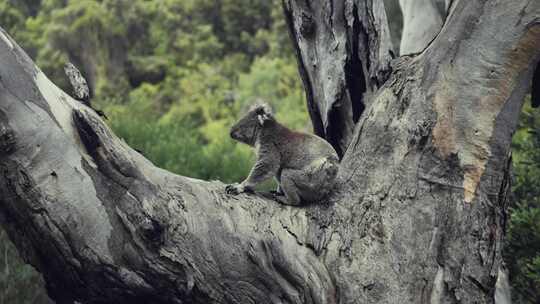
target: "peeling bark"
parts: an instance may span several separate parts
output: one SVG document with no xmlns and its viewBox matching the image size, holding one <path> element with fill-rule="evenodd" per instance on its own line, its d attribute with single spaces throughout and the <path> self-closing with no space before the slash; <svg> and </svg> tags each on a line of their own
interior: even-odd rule
<svg viewBox="0 0 540 304">
<path fill-rule="evenodd" d="M 90 90 L 87 84 L 86 80 L 81 73 L 72 63 L 69 62 L 65 64 L 64 69 L 66 75 L 73 89 L 73 97 L 78 100 L 89 106 L 90 106 Z"/>
<path fill-rule="evenodd" d="M 259 194 L 226 195 L 223 183 L 202 181 L 175 175 L 158 168 L 117 138 L 91 109 L 69 97 L 50 82 L 5 32 L 0 33 L 0 221 L 26 261 L 43 273 L 51 297 L 59 303 L 239 303 L 493 303 L 501 256 L 510 186 L 510 143 L 525 94 L 529 91 L 534 69 L 540 61 L 540 3 L 533 1 L 455 1 L 445 25 L 427 49 L 415 57 L 405 56 L 391 62 L 386 43 L 384 11 L 376 1 L 284 1 L 284 7 L 295 43 L 314 124 L 332 142 L 341 147 L 343 155 L 339 177 L 342 181 L 326 201 L 303 207 L 283 206 Z M 365 79 L 361 110 L 353 110 L 354 97 L 363 89 L 351 87 Z"/>
</svg>

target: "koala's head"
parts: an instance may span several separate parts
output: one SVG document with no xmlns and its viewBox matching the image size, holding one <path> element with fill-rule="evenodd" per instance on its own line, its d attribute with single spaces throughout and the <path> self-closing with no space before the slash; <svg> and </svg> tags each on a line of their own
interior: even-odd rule
<svg viewBox="0 0 540 304">
<path fill-rule="evenodd" d="M 263 128 L 268 121 L 273 119 L 273 115 L 271 109 L 268 104 L 264 103 L 262 104 L 258 104 L 252 107 L 237 123 L 232 126 L 230 133 L 231 138 L 249 145 L 254 145 L 255 143 L 257 134 L 260 129 Z"/>
</svg>

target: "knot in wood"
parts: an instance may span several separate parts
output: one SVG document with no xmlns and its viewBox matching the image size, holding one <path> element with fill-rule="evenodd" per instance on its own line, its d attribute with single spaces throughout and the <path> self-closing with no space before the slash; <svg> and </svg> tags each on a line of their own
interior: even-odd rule
<svg viewBox="0 0 540 304">
<path fill-rule="evenodd" d="M 144 239 L 145 239 L 155 248 L 161 247 L 162 241 L 163 227 L 160 223 L 153 219 L 145 218 L 140 225 L 140 232 Z"/>
</svg>

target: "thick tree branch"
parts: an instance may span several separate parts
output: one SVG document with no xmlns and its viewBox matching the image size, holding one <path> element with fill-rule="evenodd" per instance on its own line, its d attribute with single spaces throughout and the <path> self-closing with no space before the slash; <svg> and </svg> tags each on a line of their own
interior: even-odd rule
<svg viewBox="0 0 540 304">
<path fill-rule="evenodd" d="M 451 13 L 440 34 L 426 50 L 416 57 L 403 57 L 393 62 L 391 75 L 384 63 L 388 55 L 380 15 L 363 12 L 376 12 L 378 3 L 353 1 L 331 2 L 284 2 L 296 40 L 311 105 L 315 105 L 326 135 L 346 134 L 358 117 L 353 136 L 326 137 L 342 145 L 351 139 L 341 164 L 339 185 L 326 202 L 302 208 L 283 206 L 257 195 L 227 196 L 222 183 L 201 181 L 175 175 L 157 168 L 114 136 L 96 114 L 55 87 L 3 31 L 0 37 L 0 220 L 26 260 L 35 265 L 44 275 L 51 293 L 56 302 L 125 303 L 131 302 L 178 303 L 419 303 L 492 303 L 504 234 L 510 181 L 510 141 L 524 95 L 528 92 L 534 69 L 540 60 L 540 4 L 536 1 L 460 1 L 453 2 Z M 354 110 L 353 86 L 358 83 L 347 77 L 360 71 L 367 92 L 381 86 L 362 111 Z M 346 69 L 353 61 L 356 44 L 360 69 Z M 349 114 L 340 111 L 339 107 L 349 107 Z"/>
<path fill-rule="evenodd" d="M 3 30 L 0 34 L 0 107 L 1 141 L 0 211 L 2 223 L 25 259 L 43 273 L 51 296 L 59 303 L 72 303 L 77 300 L 87 303 L 186 303 L 274 303 L 279 300 L 294 303 L 336 303 L 336 291 L 329 272 L 312 249 L 320 246 L 312 241 L 308 209 L 285 207 L 254 195 L 229 196 L 224 193 L 224 185 L 218 182 L 210 183 L 173 175 L 154 166 L 116 137 L 91 109 L 74 100 L 51 83 Z"/>
</svg>

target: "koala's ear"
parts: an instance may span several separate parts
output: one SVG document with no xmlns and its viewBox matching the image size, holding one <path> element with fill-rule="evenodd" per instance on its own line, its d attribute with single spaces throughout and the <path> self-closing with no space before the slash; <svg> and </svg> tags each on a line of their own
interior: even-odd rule
<svg viewBox="0 0 540 304">
<path fill-rule="evenodd" d="M 262 126 L 264 125 L 266 121 L 270 120 L 273 114 L 272 115 L 272 111 L 270 107 L 267 103 L 263 103 L 259 105 L 256 112 L 257 114 L 257 118 L 260 125 Z"/>
<path fill-rule="evenodd" d="M 262 106 L 262 108 L 265 114 L 267 114 L 269 116 L 273 115 L 271 107 L 266 103 L 263 103 Z"/>
<path fill-rule="evenodd" d="M 263 113 L 262 114 L 258 114 L 257 117 L 258 121 L 260 126 L 264 126 L 265 122 L 269 120 L 270 120 L 270 118 L 269 114 Z"/>
<path fill-rule="evenodd" d="M 266 103 L 261 103 L 255 106 L 255 110 L 257 114 L 263 114 L 272 115 L 272 110 L 270 106 Z"/>
</svg>

